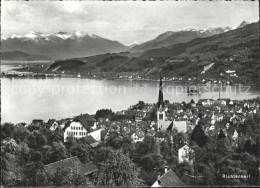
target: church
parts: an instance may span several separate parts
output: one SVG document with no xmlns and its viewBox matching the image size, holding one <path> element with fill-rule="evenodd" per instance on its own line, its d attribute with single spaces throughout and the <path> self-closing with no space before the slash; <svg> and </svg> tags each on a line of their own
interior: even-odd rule
<svg viewBox="0 0 260 188">
<path fill-rule="evenodd" d="M 187 132 L 187 128 L 188 126 L 187 121 L 178 121 L 168 120 L 166 116 L 166 113 L 168 109 L 165 105 L 163 97 L 163 88 L 162 77 L 160 77 L 159 90 L 159 95 L 157 105 L 157 131 L 164 131 L 176 129 L 179 132 Z"/>
</svg>

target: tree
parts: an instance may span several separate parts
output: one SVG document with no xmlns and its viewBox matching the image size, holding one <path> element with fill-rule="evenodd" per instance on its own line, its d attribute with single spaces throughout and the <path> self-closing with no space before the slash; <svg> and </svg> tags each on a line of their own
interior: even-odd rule
<svg viewBox="0 0 260 188">
<path fill-rule="evenodd" d="M 220 131 L 217 137 L 217 140 L 221 140 L 226 138 L 226 137 L 222 129 L 220 129 Z"/>
<path fill-rule="evenodd" d="M 110 117 L 114 114 L 111 109 L 100 109 L 102 110 L 98 110 L 95 115 L 95 119 L 98 120 L 100 118 L 112 118 Z"/>
<path fill-rule="evenodd" d="M 191 140 L 195 141 L 198 145 L 198 146 L 202 147 L 205 146 L 206 142 L 207 144 L 207 138 L 203 130 L 202 129 L 201 125 L 196 125 L 192 132 L 191 136 Z"/>
<path fill-rule="evenodd" d="M 15 128 L 13 124 L 9 123 L 4 123 L 6 124 L 1 125 L 1 139 L 6 139 L 4 138 L 10 137 L 10 139 L 13 135 L 14 130 Z"/>
<path fill-rule="evenodd" d="M 163 160 L 161 155 L 151 153 L 149 154 L 148 154 L 142 157 L 140 161 L 140 166 L 141 166 L 147 171 L 152 171 L 154 169 L 159 169 L 166 165 L 166 164 L 165 160 Z"/>
<path fill-rule="evenodd" d="M 65 167 L 59 167 L 52 173 L 47 173 L 47 176 L 49 180 L 50 180 L 49 185 L 62 186 L 77 186 L 82 185 L 89 186 L 90 184 L 87 177 L 76 167 L 72 169 L 69 170 L 71 171 L 66 170 Z"/>
<path fill-rule="evenodd" d="M 245 144 L 244 147 L 244 151 L 249 152 L 247 153 L 253 154 L 254 152 L 255 147 L 256 143 L 253 141 L 251 140 L 253 139 L 248 139 Z"/>
<path fill-rule="evenodd" d="M 142 141 L 144 142 L 138 143 L 136 145 L 136 152 L 135 150 L 136 154 L 137 154 L 141 156 L 145 155 L 149 153 L 156 153 L 158 148 L 158 146 L 154 137 L 150 136 L 145 136 L 144 140 Z"/>
<path fill-rule="evenodd" d="M 225 157 L 218 161 L 217 162 L 215 166 L 216 172 L 216 179 L 215 184 L 218 185 L 241 185 L 245 180 L 238 178 L 226 178 L 222 176 L 224 175 L 231 175 L 236 174 L 241 175 L 245 175 L 247 174 L 246 170 L 243 170 L 242 168 L 242 164 L 240 160 L 234 160 L 229 157 Z"/>
<path fill-rule="evenodd" d="M 111 151 L 109 156 L 107 160 L 106 160 L 104 164 L 102 164 L 100 169 L 95 175 L 96 185 L 99 186 L 139 186 L 142 184 L 142 180 L 139 177 L 140 173 L 140 169 L 136 167 L 134 163 L 131 160 L 128 154 L 124 154 L 120 151 Z"/>
<path fill-rule="evenodd" d="M 68 157 L 66 148 L 65 147 L 63 144 L 64 143 L 58 142 L 54 142 L 53 144 L 53 148 L 52 146 L 53 150 L 50 158 L 50 163 L 58 161 L 64 159 Z"/>
<path fill-rule="evenodd" d="M 82 144 L 74 143 L 74 145 L 73 146 L 68 149 L 70 150 L 68 150 L 72 157 L 73 156 L 77 156 L 82 163 L 86 163 L 90 161 L 90 153 L 91 147 L 86 144 Z"/>
<path fill-rule="evenodd" d="M 134 149 L 132 144 L 130 143 L 123 143 L 122 146 L 122 150 L 124 154 L 129 153 L 130 158 L 133 154 Z"/>
<path fill-rule="evenodd" d="M 185 162 L 181 163 L 179 163 L 176 168 L 176 173 L 178 176 L 179 177 L 185 182 L 189 182 L 189 180 L 187 176 L 187 174 L 189 175 L 193 174 L 193 168 L 189 163 Z"/>
<path fill-rule="evenodd" d="M 43 163 L 39 161 L 40 162 L 32 162 L 28 163 L 24 166 L 23 171 L 24 176 L 23 181 L 24 181 L 23 184 L 29 186 L 36 186 L 38 185 L 37 181 L 38 182 L 36 174 L 40 171 L 43 171 Z"/>
<path fill-rule="evenodd" d="M 151 122 L 152 121 L 156 121 L 157 117 L 156 110 L 155 109 L 151 112 L 150 117 Z"/>
</svg>

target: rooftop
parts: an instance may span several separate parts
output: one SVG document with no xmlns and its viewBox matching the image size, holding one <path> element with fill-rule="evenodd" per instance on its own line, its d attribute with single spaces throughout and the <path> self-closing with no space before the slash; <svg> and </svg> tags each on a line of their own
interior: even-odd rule
<svg viewBox="0 0 260 188">
<path fill-rule="evenodd" d="M 54 173 L 58 170 L 60 169 L 64 169 L 66 171 L 70 172 L 74 169 L 80 170 L 79 171 L 79 172 L 85 175 L 91 174 L 92 173 L 98 170 L 96 166 L 92 163 L 91 162 L 86 164 L 81 163 L 77 156 L 73 156 L 75 157 L 68 158 L 48 164 L 49 165 L 44 165 L 44 170 L 49 173 Z"/>
</svg>

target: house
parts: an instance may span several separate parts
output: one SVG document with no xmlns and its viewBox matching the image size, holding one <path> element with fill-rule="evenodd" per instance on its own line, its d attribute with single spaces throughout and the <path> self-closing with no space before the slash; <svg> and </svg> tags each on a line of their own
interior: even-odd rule
<svg viewBox="0 0 260 188">
<path fill-rule="evenodd" d="M 63 170 L 67 173 L 71 173 L 74 170 L 81 175 L 84 175 L 90 177 L 95 172 L 99 170 L 97 168 L 92 162 L 84 164 L 79 160 L 77 156 L 73 156 L 75 157 L 67 158 L 53 163 L 47 164 L 49 165 L 44 165 L 44 171 L 49 174 L 53 174 L 62 169 Z"/>
<path fill-rule="evenodd" d="M 146 113 L 142 111 L 137 111 L 135 115 L 135 121 L 138 122 L 142 121 L 143 119 L 144 117 L 145 119 Z"/>
<path fill-rule="evenodd" d="M 166 167 L 165 172 L 162 176 L 158 176 L 157 180 L 155 181 L 151 187 L 173 187 L 184 186 L 184 184 L 179 178 L 171 169 L 169 171 Z"/>
<path fill-rule="evenodd" d="M 191 165 L 194 164 L 195 154 L 194 150 L 189 146 L 186 143 L 185 145 L 181 147 L 178 151 L 178 159 L 179 163 L 186 162 L 187 162 Z"/>
<path fill-rule="evenodd" d="M 94 118 L 87 114 L 85 114 L 83 115 L 77 116 L 69 125 L 69 126 L 65 128 L 64 135 L 64 142 L 66 142 L 68 137 L 79 138 L 86 137 L 84 136 L 91 135 L 95 140 L 100 141 L 101 141 L 101 129 L 97 129 L 96 124 Z"/>
<path fill-rule="evenodd" d="M 213 105 L 214 101 L 213 99 L 201 99 L 198 101 L 198 105 L 202 105 L 204 107 L 208 107 Z"/>
<path fill-rule="evenodd" d="M 216 105 L 223 106 L 227 106 L 225 105 L 230 104 L 228 103 L 232 100 L 228 98 L 221 98 L 223 99 L 220 98 L 216 100 L 215 103 Z"/>
<path fill-rule="evenodd" d="M 238 147 L 236 146 L 238 146 L 238 134 L 237 130 L 235 130 L 232 136 L 232 146 Z"/>
<path fill-rule="evenodd" d="M 131 138 L 135 144 L 137 142 L 142 142 L 145 136 L 144 132 L 143 131 L 139 129 L 140 130 L 137 130 L 131 134 Z"/>
<path fill-rule="evenodd" d="M 55 120 L 49 120 L 48 124 L 49 122 L 51 124 L 50 129 L 52 131 L 53 131 L 60 127 L 57 121 Z"/>
<path fill-rule="evenodd" d="M 190 103 L 192 107 L 196 107 L 196 104 L 194 100 L 190 100 L 192 101 Z"/>
</svg>

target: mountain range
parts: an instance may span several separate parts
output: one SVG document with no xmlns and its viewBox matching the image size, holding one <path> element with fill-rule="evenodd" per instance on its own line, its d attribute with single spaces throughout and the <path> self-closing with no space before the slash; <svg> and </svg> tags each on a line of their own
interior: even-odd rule
<svg viewBox="0 0 260 188">
<path fill-rule="evenodd" d="M 214 35 L 223 33 L 228 31 L 232 29 L 229 27 L 222 28 L 218 27 L 220 28 L 213 28 L 215 29 L 209 28 L 210 29 L 204 31 L 200 30 L 196 30 L 192 29 L 180 31 L 174 32 L 176 31 L 169 31 L 159 35 L 159 36 L 154 39 L 133 47 L 129 50 L 132 52 L 138 52 L 152 49 L 161 47 L 165 47 L 176 44 L 188 42 L 194 39 L 198 38 L 202 38 Z"/>
<path fill-rule="evenodd" d="M 116 41 L 109 40 L 95 35 L 91 35 L 86 33 L 80 32 L 69 33 L 67 32 L 60 32 L 52 34 L 44 34 L 36 32 L 31 32 L 27 34 L 22 36 L 14 35 L 8 38 L 3 38 L 1 42 L 2 42 L 2 51 L 5 52 L 18 51 L 22 51 L 29 54 L 39 54 L 48 57 L 52 59 L 62 59 L 78 57 L 94 55 L 110 52 L 119 52 L 127 50 L 128 48 L 122 44 Z"/>
<path fill-rule="evenodd" d="M 259 85 L 260 77 L 259 54 L 259 22 L 257 22 L 219 34 L 201 38 L 197 38 L 187 42 L 170 45 L 166 47 L 162 47 L 137 53 L 124 52 L 118 53 L 110 53 L 99 55 L 73 59 L 68 60 L 58 61 L 51 65 L 49 69 L 51 71 L 55 70 L 76 73 L 86 74 L 89 72 L 116 74 L 129 72 L 136 73 L 144 77 L 157 78 L 161 75 L 172 78 L 173 76 L 180 77 L 193 77 L 200 78 L 198 77 L 220 79 L 220 72 L 224 72 L 228 70 L 235 70 L 237 75 L 239 75 L 240 82 L 247 84 L 252 84 Z M 212 64 L 212 67 L 206 73 L 202 75 L 203 67 Z M 163 35 L 159 38 L 163 39 L 167 35 Z"/>
<path fill-rule="evenodd" d="M 141 44 L 134 42 L 126 46 L 119 42 L 103 38 L 93 34 L 89 34 L 81 31 L 76 31 L 71 33 L 67 32 L 59 32 L 51 34 L 45 34 L 37 32 L 31 32 L 27 34 L 23 35 L 14 35 L 10 37 L 2 38 L 1 43 L 2 52 L 8 52 L 9 54 L 14 51 L 15 52 L 19 51 L 28 54 L 37 54 L 41 55 L 46 58 L 57 60 L 58 59 L 64 59 L 97 55 L 99 54 L 112 53 L 116 53 L 120 52 L 129 51 L 133 53 L 138 53 L 157 48 L 164 47 L 168 47 L 176 44 L 185 43 L 197 38 L 203 38 L 227 32 L 233 29 L 230 27 L 216 28 L 210 28 L 204 31 L 191 29 L 180 31 L 169 31 L 161 34 L 156 38 Z M 245 26 L 249 23 L 243 22 L 237 27 L 240 28 Z M 15 60 L 17 57 L 15 54 Z"/>
</svg>

